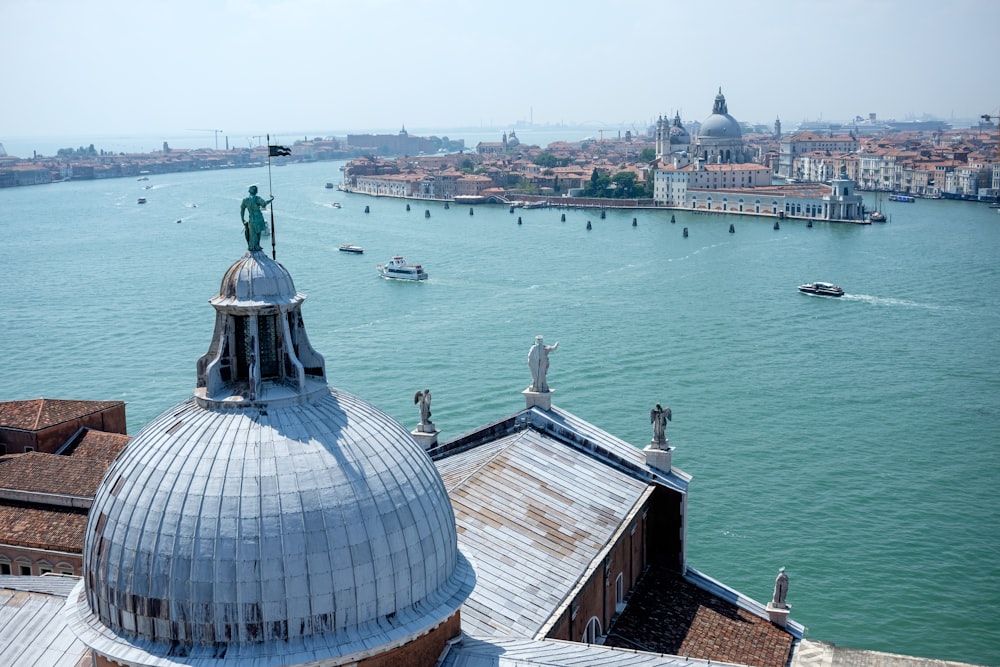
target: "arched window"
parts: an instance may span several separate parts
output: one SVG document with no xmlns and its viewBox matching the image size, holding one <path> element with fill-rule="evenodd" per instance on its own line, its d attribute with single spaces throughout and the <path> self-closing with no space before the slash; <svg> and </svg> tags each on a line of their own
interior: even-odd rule
<svg viewBox="0 0 1000 667">
<path fill-rule="evenodd" d="M 601 625 L 599 619 L 594 615 L 589 621 L 583 634 L 581 641 L 587 644 L 595 644 L 601 635 Z"/>
<path fill-rule="evenodd" d="M 616 579 L 616 613 L 619 613 L 623 611 L 625 606 L 624 595 L 624 588 L 623 573 L 619 573 Z"/>
</svg>

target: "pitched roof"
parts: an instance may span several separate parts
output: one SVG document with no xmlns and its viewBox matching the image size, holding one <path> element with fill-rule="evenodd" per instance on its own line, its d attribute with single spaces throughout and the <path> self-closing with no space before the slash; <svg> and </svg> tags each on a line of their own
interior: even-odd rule
<svg viewBox="0 0 1000 667">
<path fill-rule="evenodd" d="M 62 611 L 69 591 L 66 585 L 77 583 L 75 578 L 44 576 L 40 577 L 0 576 L 0 627 L 4 628 L 0 636 L 0 665 L 31 665 L 35 667 L 56 667 L 81 664 L 90 664 L 89 653 L 85 645 L 68 630 Z"/>
<path fill-rule="evenodd" d="M 644 574 L 604 644 L 634 649 L 636 642 L 649 651 L 687 656 L 716 663 L 727 662 L 751 665 L 755 667 L 784 667 L 788 662 L 795 639 L 794 635 L 773 625 L 770 621 L 751 611 L 737 599 L 726 599 L 726 591 L 719 589 L 717 594 L 664 567 L 653 565 Z"/>
<path fill-rule="evenodd" d="M 13 544 L 30 548 L 60 551 L 82 554 L 87 515 L 86 510 L 72 509 L 47 509 L 16 503 L 2 503 L 0 507 L 0 543 Z"/>
<path fill-rule="evenodd" d="M 483 438 L 472 446 L 462 445 L 463 438 L 443 445 L 440 452 L 432 452 L 452 502 L 462 551 L 471 559 L 478 574 L 477 586 L 462 609 L 463 626 L 469 634 L 532 637 L 543 634 L 551 619 L 590 570 L 595 558 L 643 502 L 654 478 L 641 451 L 554 407 L 551 411 L 528 410 L 482 430 Z M 657 479 L 671 488 L 686 488 L 686 478 L 676 475 Z"/>
<path fill-rule="evenodd" d="M 31 431 L 40 430 L 114 407 L 124 405 L 122 401 L 101 401 L 67 400 L 40 398 L 38 399 L 0 402 L 0 428 L 10 428 Z"/>
<path fill-rule="evenodd" d="M 106 432 L 88 428 L 83 428 L 61 453 L 75 458 L 92 459 L 103 462 L 107 468 L 131 439 L 129 435 Z"/>
<path fill-rule="evenodd" d="M 103 475 L 110 461 L 104 461 L 75 456 L 71 457 L 37 452 L 29 452 L 22 454 L 0 456 L 0 490 L 16 490 L 36 493 L 81 496 L 93 498 Z"/>
</svg>

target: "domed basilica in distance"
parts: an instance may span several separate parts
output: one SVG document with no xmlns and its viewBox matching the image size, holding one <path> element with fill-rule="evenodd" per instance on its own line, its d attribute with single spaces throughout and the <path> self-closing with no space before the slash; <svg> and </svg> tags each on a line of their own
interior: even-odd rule
<svg viewBox="0 0 1000 667">
<path fill-rule="evenodd" d="M 714 101 L 712 112 L 701 124 L 696 136 L 692 139 L 688 131 L 682 124 L 679 112 L 675 114 L 672 124 L 662 117 L 658 119 L 655 130 L 656 146 L 656 155 L 658 159 L 666 158 L 675 153 L 682 153 L 694 160 L 700 160 L 707 164 L 742 164 L 751 162 L 751 156 L 744 146 L 740 124 L 729 112 L 721 87 Z"/>
</svg>

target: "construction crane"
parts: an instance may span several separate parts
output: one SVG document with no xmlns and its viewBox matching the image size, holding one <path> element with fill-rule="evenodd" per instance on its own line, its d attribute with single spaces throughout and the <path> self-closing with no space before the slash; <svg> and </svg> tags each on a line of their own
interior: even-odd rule
<svg viewBox="0 0 1000 667">
<path fill-rule="evenodd" d="M 218 138 L 219 134 L 224 132 L 223 130 L 209 129 L 200 129 L 197 128 L 193 129 L 187 129 L 187 131 L 210 132 L 214 133 L 215 141 L 215 150 L 218 150 Z"/>
</svg>

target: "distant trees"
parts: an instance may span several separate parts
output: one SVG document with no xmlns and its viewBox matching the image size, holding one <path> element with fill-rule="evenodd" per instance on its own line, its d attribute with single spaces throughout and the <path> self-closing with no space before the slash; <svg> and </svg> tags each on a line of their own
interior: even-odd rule
<svg viewBox="0 0 1000 667">
<path fill-rule="evenodd" d="M 558 158 L 551 153 L 543 152 L 536 157 L 533 161 L 533 163 L 539 166 L 549 168 L 565 166 L 569 164 L 569 158 Z"/>
<path fill-rule="evenodd" d="M 60 148 L 57 152 L 57 157 L 69 158 L 70 157 L 96 157 L 98 153 L 94 145 L 90 144 L 87 148 L 82 147 L 82 146 L 76 149 L 70 148 Z M 100 154 L 104 154 L 102 150 Z"/>
<path fill-rule="evenodd" d="M 610 177 L 606 174 L 600 174 L 596 166 L 592 172 L 591 178 L 583 189 L 583 196 L 588 197 L 606 197 L 610 196 L 608 190 L 611 184 Z"/>
<path fill-rule="evenodd" d="M 651 181 L 643 183 L 638 182 L 637 175 L 634 171 L 622 171 L 613 175 L 601 174 L 595 166 L 590 179 L 583 189 L 583 196 L 588 197 L 626 199 L 641 198 L 650 196 Z"/>
<path fill-rule="evenodd" d="M 639 155 L 639 160 L 646 163 L 651 162 L 655 159 L 656 155 L 655 150 L 652 148 L 647 147 L 642 150 Z"/>
</svg>

